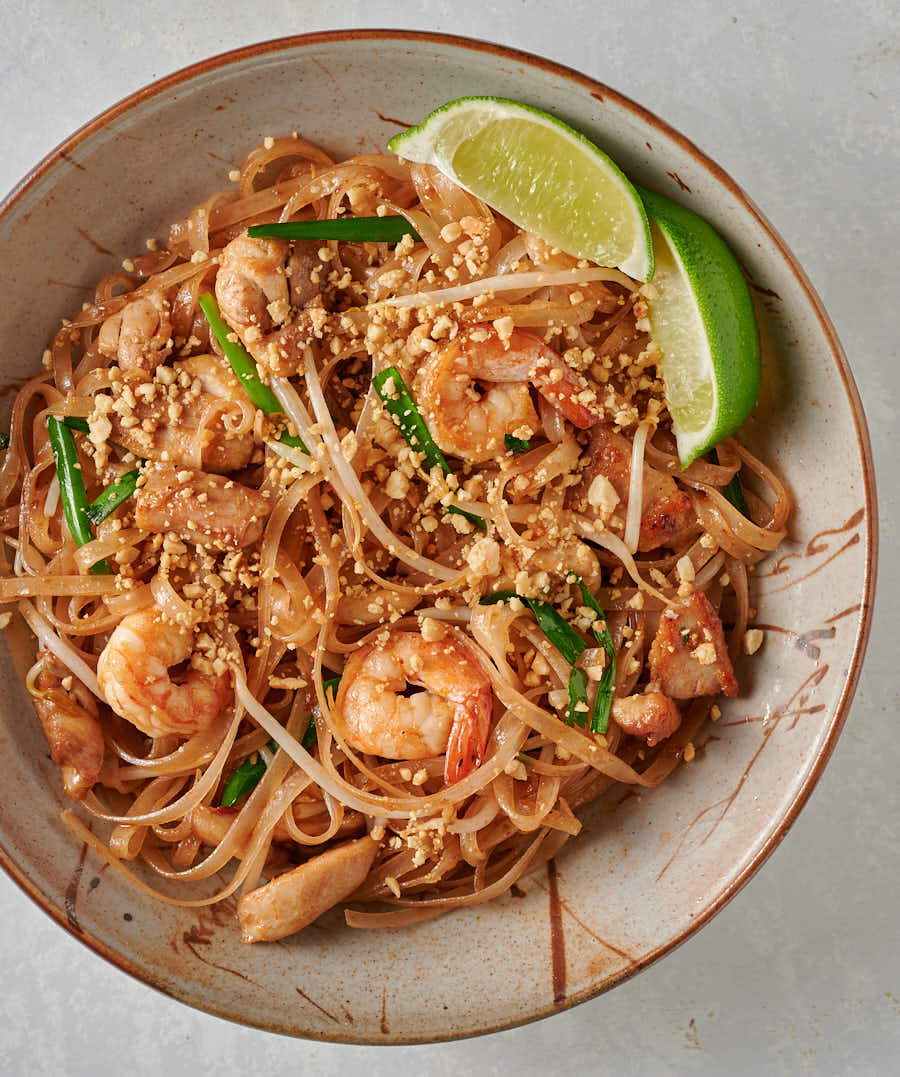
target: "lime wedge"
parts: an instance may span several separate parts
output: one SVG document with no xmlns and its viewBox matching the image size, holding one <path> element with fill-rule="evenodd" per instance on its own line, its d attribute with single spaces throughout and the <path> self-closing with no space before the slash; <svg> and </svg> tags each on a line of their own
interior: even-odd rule
<svg viewBox="0 0 900 1077">
<path fill-rule="evenodd" d="M 606 266 L 614 266 L 636 279 L 647 282 L 653 275 L 653 252 L 647 215 L 633 185 L 611 159 L 583 135 L 548 113 L 510 100 L 491 97 L 463 97 L 428 114 L 423 123 L 391 138 L 387 148 L 408 160 L 434 165 L 464 188 L 521 227 L 535 233 L 567 253 Z"/>
<path fill-rule="evenodd" d="M 705 220 L 662 195 L 639 189 L 651 221 L 656 270 L 650 287 L 649 316 L 652 335 L 662 352 L 662 370 L 668 406 L 676 434 L 679 457 L 684 467 L 738 429 L 752 409 L 759 393 L 761 371 L 759 336 L 749 289 L 737 260 L 721 237 Z"/>
</svg>

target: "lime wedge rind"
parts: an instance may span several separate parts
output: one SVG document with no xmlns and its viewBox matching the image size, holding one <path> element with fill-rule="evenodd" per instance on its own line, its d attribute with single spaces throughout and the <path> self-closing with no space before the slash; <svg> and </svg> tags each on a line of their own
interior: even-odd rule
<svg viewBox="0 0 900 1077">
<path fill-rule="evenodd" d="M 467 191 L 491 205 L 521 227 L 536 232 L 570 254 L 604 265 L 615 266 L 634 278 L 645 282 L 653 277 L 654 263 L 649 219 L 637 191 L 616 163 L 587 137 L 558 118 L 532 106 L 504 98 L 473 96 L 453 100 L 430 113 L 421 124 L 395 136 L 388 142 L 388 149 L 407 159 L 436 166 Z M 541 161 L 539 154 L 532 154 L 531 188 L 517 201 L 514 185 L 528 176 L 528 167 L 520 160 L 505 161 L 504 182 L 465 174 L 472 171 L 472 159 L 466 160 L 466 146 L 477 148 L 480 136 L 491 126 L 501 134 L 517 127 L 536 143 L 552 148 Z M 585 199 L 585 192 L 596 191 L 598 196 L 580 206 L 561 202 L 556 206 L 558 227 L 553 227 L 553 206 L 542 208 L 533 201 L 534 191 L 550 181 L 544 171 L 565 166 L 575 172 L 580 169 L 586 182 L 575 186 Z M 579 217 L 595 222 L 604 216 L 604 200 L 609 204 L 607 227 L 587 226 L 578 234 Z M 496 145 L 494 141 L 479 150 L 482 158 L 490 156 Z M 558 188 L 564 193 L 564 181 Z"/>
<path fill-rule="evenodd" d="M 759 395 L 761 373 L 759 334 L 748 284 L 732 251 L 713 227 L 688 209 L 660 194 L 638 188 L 651 219 L 656 265 L 648 312 L 652 335 L 663 354 L 662 372 L 683 468 L 737 430 L 751 412 Z"/>
</svg>

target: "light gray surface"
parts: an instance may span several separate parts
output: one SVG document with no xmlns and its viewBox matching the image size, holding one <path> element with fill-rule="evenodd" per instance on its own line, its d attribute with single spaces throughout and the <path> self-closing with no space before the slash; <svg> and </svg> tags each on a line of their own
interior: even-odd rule
<svg viewBox="0 0 900 1077">
<path fill-rule="evenodd" d="M 895 1073 L 900 1045 L 900 994 L 896 916 L 900 877 L 897 854 L 898 771 L 896 665 L 900 576 L 892 558 L 883 558 L 872 642 L 855 705 L 832 762 L 795 827 L 762 871 L 721 915 L 676 953 L 607 996 L 531 1027 L 456 1045 L 375 1050 L 294 1042 L 233 1026 L 187 1009 L 130 980 L 76 943 L 26 900 L 4 876 L 0 881 L 0 960 L 6 972 L 0 1000 L 0 1071 L 4 1074 L 189 1074 L 283 1072 L 330 1074 L 572 1073 L 665 1074 Z M 867 408 L 879 470 L 883 551 L 896 549 L 897 494 L 895 437 L 898 386 L 896 330 L 900 71 L 900 23 L 893 3 L 757 5 L 700 1 L 688 8 L 665 3 L 597 4 L 595 0 L 411 3 L 346 0 L 338 11 L 299 0 L 233 3 L 144 2 L 128 17 L 124 4 L 0 2 L 4 151 L 0 158 L 0 188 L 7 189 L 61 137 L 127 92 L 196 58 L 264 38 L 315 29 L 378 25 L 440 30 L 488 38 L 547 55 L 611 84 L 667 119 L 726 167 L 782 231 L 820 292 L 842 336 Z"/>
</svg>

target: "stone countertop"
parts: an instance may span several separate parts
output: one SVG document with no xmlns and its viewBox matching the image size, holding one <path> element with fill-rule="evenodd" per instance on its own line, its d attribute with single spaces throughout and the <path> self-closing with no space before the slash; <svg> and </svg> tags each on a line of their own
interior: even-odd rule
<svg viewBox="0 0 900 1077">
<path fill-rule="evenodd" d="M 128 1074 L 134 1077 L 303 1073 L 327 1075 L 560 1074 L 884 1074 L 895 1071 L 900 1051 L 900 983 L 896 904 L 900 892 L 898 738 L 886 736 L 900 709 L 896 678 L 900 569 L 883 556 L 872 639 L 855 702 L 831 763 L 795 826 L 762 870 L 721 914 L 677 951 L 606 996 L 531 1026 L 452 1045 L 375 1049 L 293 1041 L 231 1024 L 189 1009 L 123 975 L 58 928 L 4 876 L 0 878 L 0 961 L 8 973 L 0 1001 L 0 1073 L 14 1075 Z M 4 151 L 0 159 L 0 189 L 6 190 L 63 137 L 111 103 L 147 82 L 207 55 L 266 38 L 319 29 L 382 26 L 437 30 L 490 39 L 551 57 L 608 83 L 664 117 L 714 157 L 745 187 L 797 254 L 837 324 L 867 410 L 878 468 L 882 551 L 897 549 L 896 413 L 900 383 L 896 323 L 900 221 L 900 13 L 890 0 L 840 4 L 824 0 L 795 0 L 793 4 L 705 0 L 677 6 L 645 0 L 615 6 L 587 0 L 344 0 L 337 10 L 305 0 L 270 0 L 260 6 L 228 0 L 146 0 L 142 3 L 0 0 Z"/>
</svg>

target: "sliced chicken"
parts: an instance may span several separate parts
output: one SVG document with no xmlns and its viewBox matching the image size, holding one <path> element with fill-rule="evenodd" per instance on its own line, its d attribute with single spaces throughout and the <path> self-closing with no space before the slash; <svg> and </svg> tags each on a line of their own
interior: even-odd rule
<svg viewBox="0 0 900 1077">
<path fill-rule="evenodd" d="M 722 693 L 731 697 L 737 694 L 738 687 L 726 646 L 721 622 L 715 610 L 702 592 L 696 592 L 666 609 L 660 617 L 660 625 L 650 650 L 649 659 L 651 679 L 667 695 L 677 700 Z"/>
<path fill-rule="evenodd" d="M 661 473 L 645 464 L 643 470 L 642 511 L 638 550 L 647 551 L 663 546 L 675 549 L 700 528 L 689 496 L 679 488 L 672 477 Z M 590 495 L 592 484 L 598 476 L 603 476 L 613 488 L 620 504 L 622 517 L 627 507 L 631 469 L 631 444 L 625 437 L 614 432 L 608 424 L 593 427 L 581 484 L 575 496 L 589 508 L 593 508 Z"/>
<path fill-rule="evenodd" d="M 34 698 L 34 706 L 54 762 L 60 767 L 64 791 L 71 799 L 82 799 L 98 779 L 103 762 L 105 751 L 102 729 L 98 718 L 74 699 L 78 689 L 87 696 L 87 690 L 77 681 L 70 690 L 64 690 L 60 676 L 64 671 L 53 662 L 37 675 L 34 686 L 42 695 Z"/>
<path fill-rule="evenodd" d="M 662 692 L 647 692 L 613 700 L 612 717 L 624 732 L 636 737 L 645 738 L 648 747 L 652 747 L 673 734 L 681 725 L 681 715 L 674 701 Z"/>
<path fill-rule="evenodd" d="M 182 540 L 230 550 L 240 549 L 257 541 L 262 534 L 270 509 L 270 501 L 255 490 L 220 475 L 213 475 L 191 468 L 179 468 L 169 463 L 154 463 L 143 469 L 143 485 L 138 487 L 135 499 L 135 522 L 137 527 L 154 532 L 174 532 Z"/>
<path fill-rule="evenodd" d="M 242 897 L 238 904 L 237 911 L 245 942 L 273 941 L 295 933 L 308 925 L 333 906 L 349 896 L 363 882 L 373 862 L 379 846 L 368 836 L 339 846 L 321 854 Z"/>
</svg>

